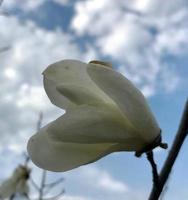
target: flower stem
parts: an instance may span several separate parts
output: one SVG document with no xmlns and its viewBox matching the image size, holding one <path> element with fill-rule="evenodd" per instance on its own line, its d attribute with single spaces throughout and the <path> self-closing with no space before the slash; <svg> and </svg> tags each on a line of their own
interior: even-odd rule
<svg viewBox="0 0 188 200">
<path fill-rule="evenodd" d="M 158 187 L 159 177 L 157 169 L 157 166 L 154 160 L 153 151 L 150 151 L 146 153 L 147 157 L 148 160 L 152 168 L 153 180 L 153 187 Z"/>
<path fill-rule="evenodd" d="M 158 200 L 162 192 L 164 186 L 168 178 L 174 164 L 179 152 L 186 137 L 188 133 L 188 99 L 187 99 L 182 117 L 176 136 L 174 140 L 171 148 L 168 155 L 166 160 L 163 166 L 159 176 L 158 185 L 156 188 L 155 185 L 153 187 L 148 200 Z"/>
</svg>

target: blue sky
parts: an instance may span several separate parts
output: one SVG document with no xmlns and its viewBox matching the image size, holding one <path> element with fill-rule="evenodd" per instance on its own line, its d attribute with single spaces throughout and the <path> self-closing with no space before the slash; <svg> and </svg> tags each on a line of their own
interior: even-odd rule
<svg viewBox="0 0 188 200">
<path fill-rule="evenodd" d="M 171 145 L 177 129 L 188 91 L 188 4 L 186 0 L 133 0 L 90 0 L 86 1 L 78 0 L 40 0 L 36 1 L 30 0 L 25 1 L 19 0 L 5 0 L 2 5 L 1 11 L 9 14 L 0 16 L 0 47 L 10 47 L 10 49 L 0 54 L 1 73 L 0 78 L 0 116 L 1 137 L 0 150 L 1 178 L 6 178 L 17 165 L 23 161 L 22 153 L 26 150 L 27 141 L 35 132 L 39 112 L 44 111 L 44 124 L 53 120 L 64 112 L 51 104 L 43 89 L 41 72 L 50 64 L 61 59 L 77 59 L 87 62 L 96 59 L 107 60 L 113 63 L 113 67 L 132 81 L 145 95 L 163 131 L 163 139 Z M 144 156 L 139 159 L 134 157 L 133 153 L 124 153 L 112 154 L 92 164 L 62 174 L 50 173 L 50 179 L 63 175 L 66 179 L 65 183 L 66 193 L 65 200 L 113 200 L 118 199 L 143 200 L 147 198 L 152 185 L 150 168 Z M 174 167 L 164 199 L 188 199 L 187 187 L 188 183 L 188 158 L 187 154 L 188 148 L 188 141 L 186 141 L 179 157 Z M 160 168 L 168 152 L 156 150 L 155 157 Z M 35 177 L 40 171 L 35 170 Z"/>
</svg>

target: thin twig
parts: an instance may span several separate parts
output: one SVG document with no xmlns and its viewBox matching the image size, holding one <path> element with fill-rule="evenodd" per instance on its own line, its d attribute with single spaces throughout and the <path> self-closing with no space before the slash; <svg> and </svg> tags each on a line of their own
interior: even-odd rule
<svg viewBox="0 0 188 200">
<path fill-rule="evenodd" d="M 45 196 L 46 195 L 51 192 L 52 189 L 64 181 L 64 178 L 60 178 L 60 179 L 51 183 L 43 185 L 45 186 L 45 189 L 49 189 L 45 192 Z"/>
<path fill-rule="evenodd" d="M 168 156 L 164 164 L 160 174 L 159 177 L 159 182 L 158 187 L 153 187 L 150 195 L 149 200 L 158 200 L 160 196 L 162 191 L 165 184 L 168 179 L 170 173 L 177 157 L 179 152 L 186 137 L 188 133 L 188 99 L 187 99 L 182 117 L 177 133 L 171 148 L 169 152 Z"/>
<path fill-rule="evenodd" d="M 30 158 L 27 154 L 27 153 L 24 152 L 23 154 L 25 158 L 24 165 L 26 167 L 27 167 L 30 160 Z"/>
<path fill-rule="evenodd" d="M 39 192 L 39 200 L 43 200 L 43 195 L 45 186 L 46 176 L 46 172 L 47 171 L 43 170 L 42 177 L 41 184 Z"/>
<path fill-rule="evenodd" d="M 59 179 L 51 183 L 45 184 L 45 187 L 50 187 L 50 188 L 55 186 L 59 184 L 64 181 L 64 178 L 59 178 Z"/>
<path fill-rule="evenodd" d="M 157 168 L 157 166 L 154 160 L 153 151 L 148 152 L 146 153 L 147 157 L 148 160 L 152 168 L 153 180 L 153 187 L 158 187 L 159 178 Z"/>
<path fill-rule="evenodd" d="M 39 113 L 39 117 L 37 123 L 36 130 L 39 131 L 42 125 L 43 117 L 43 112 L 41 110 Z"/>
<path fill-rule="evenodd" d="M 66 190 L 62 189 L 59 194 L 58 194 L 55 196 L 43 199 L 44 200 L 57 200 L 66 192 L 64 191 Z"/>
<path fill-rule="evenodd" d="M 40 190 L 39 186 L 36 184 L 32 177 L 29 178 L 31 179 L 29 179 L 34 188 L 39 192 Z"/>
</svg>

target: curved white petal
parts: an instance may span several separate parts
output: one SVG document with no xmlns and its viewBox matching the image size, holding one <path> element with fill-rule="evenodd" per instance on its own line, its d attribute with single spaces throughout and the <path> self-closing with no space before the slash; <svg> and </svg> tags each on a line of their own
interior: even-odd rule
<svg viewBox="0 0 188 200">
<path fill-rule="evenodd" d="M 113 144 L 83 144 L 69 143 L 65 143 L 61 141 L 55 141 L 50 138 L 49 138 L 48 134 L 46 130 L 50 125 L 50 124 L 39 130 L 41 131 L 32 137 L 31 137 L 28 143 L 28 151 L 31 158 L 34 163 L 38 166 L 42 168 L 47 170 L 59 172 L 60 171 L 65 171 L 93 162 L 110 153 L 113 151 Z"/>
<path fill-rule="evenodd" d="M 47 129 L 47 133 L 48 131 L 50 137 L 57 141 L 81 143 L 89 144 L 98 143 L 124 143 L 128 139 L 133 138 L 137 138 L 142 144 L 143 140 L 138 134 L 137 136 L 136 131 L 126 119 L 121 112 L 112 107 L 108 106 L 107 107 L 103 106 L 97 106 L 99 107 L 94 106 L 82 105 L 66 113 L 62 116 L 51 123 L 51 125 Z"/>
<path fill-rule="evenodd" d="M 92 81 L 87 72 L 87 64 L 84 63 L 76 60 L 65 60 L 58 62 L 51 65 L 43 72 L 44 78 L 44 87 L 47 94 L 52 103 L 64 109 L 66 109 L 69 107 L 74 106 L 74 102 L 73 104 L 68 98 L 64 96 L 57 90 L 58 86 L 65 84 L 68 84 L 77 85 L 80 87 L 87 87 L 90 92 L 104 100 L 104 101 L 113 103 L 113 102 L 101 89 L 97 87 L 95 83 Z"/>
<path fill-rule="evenodd" d="M 121 110 L 134 126 L 142 137 L 149 141 L 153 140 L 161 132 L 156 121 L 144 97 L 140 91 L 127 79 L 124 76 L 110 68 L 99 66 L 91 64 L 88 64 L 88 73 L 94 82 L 109 96 L 114 100 Z"/>
<path fill-rule="evenodd" d="M 75 105 L 71 103 L 72 102 L 68 100 L 68 99 L 58 92 L 56 86 L 57 88 L 57 83 L 54 81 L 46 78 L 46 76 L 44 76 L 43 81 L 44 87 L 47 94 L 51 102 L 55 105 L 64 109 L 68 109 L 66 108 L 70 107 Z"/>
<path fill-rule="evenodd" d="M 86 104 L 91 105 L 104 104 L 103 100 L 96 94 L 91 91 L 85 86 L 85 87 L 77 85 L 69 84 L 64 84 L 57 86 L 57 90 L 60 93 L 69 100 L 73 103 L 77 105 L 81 105 Z"/>
</svg>

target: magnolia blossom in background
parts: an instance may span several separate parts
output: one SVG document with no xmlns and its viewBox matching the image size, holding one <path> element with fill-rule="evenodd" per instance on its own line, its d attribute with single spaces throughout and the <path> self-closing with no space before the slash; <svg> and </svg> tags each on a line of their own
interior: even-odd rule
<svg viewBox="0 0 188 200">
<path fill-rule="evenodd" d="M 19 193 L 19 194 L 27 196 L 29 192 L 28 182 L 27 184 L 27 182 L 29 177 L 30 171 L 30 169 L 24 166 L 20 165 L 14 171 L 11 177 L 4 181 L 0 186 L 0 199 L 3 199 L 11 197 L 11 196 L 16 194 Z"/>
<path fill-rule="evenodd" d="M 54 121 L 45 126 L 35 135 L 28 141 L 28 151 L 31 158 L 35 164 L 44 169 L 55 171 L 66 171 L 95 161 L 108 154 L 119 151 L 135 151 L 138 155 L 161 145 L 161 138 L 160 129 L 142 93 L 127 79 L 124 76 L 113 69 L 110 64 L 99 61 L 92 61 L 88 64 L 75 60 L 64 60 L 49 66 L 44 72 L 44 87 L 46 92 L 52 103 L 66 111 L 66 113 Z"/>
</svg>

